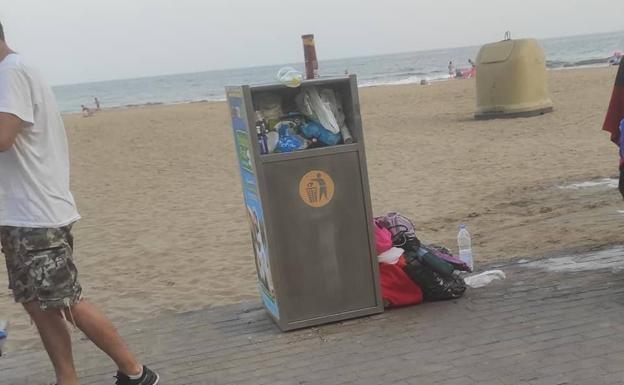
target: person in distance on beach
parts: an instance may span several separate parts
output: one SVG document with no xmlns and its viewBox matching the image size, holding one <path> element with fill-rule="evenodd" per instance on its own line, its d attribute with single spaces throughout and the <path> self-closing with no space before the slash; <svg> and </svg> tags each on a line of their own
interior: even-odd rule
<svg viewBox="0 0 624 385">
<path fill-rule="evenodd" d="M 92 110 L 84 105 L 81 105 L 82 116 L 85 117 L 89 117 L 93 115 L 93 114 Z"/>
</svg>

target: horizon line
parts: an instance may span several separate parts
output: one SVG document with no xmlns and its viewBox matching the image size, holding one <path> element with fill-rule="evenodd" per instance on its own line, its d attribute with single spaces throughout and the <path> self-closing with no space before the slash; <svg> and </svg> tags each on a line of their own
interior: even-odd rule
<svg viewBox="0 0 624 385">
<path fill-rule="evenodd" d="M 65 87 L 89 84 L 93 84 L 120 81 L 135 80 L 196 74 L 250 69 L 271 67 L 287 65 L 298 65 L 303 63 L 303 61 L 299 61 L 295 63 L 275 63 L 250 66 L 222 68 L 217 69 L 171 73 L 133 77 L 118 78 L 103 80 L 86 81 L 73 83 L 65 83 L 52 85 L 53 88 L 58 87 Z M 433 52 L 454 49 L 469 48 L 478 47 L 486 43 L 479 45 L 471 45 L 448 47 L 444 47 L 428 49 L 381 53 L 324 59 L 319 60 L 319 63 L 343 60 L 369 58 L 380 56 L 389 56 L 410 53 L 418 53 Z M 557 36 L 541 38 L 535 38 L 538 40 L 553 40 L 557 39 L 610 34 L 622 32 L 624 34 L 624 29 L 618 30 L 585 34 L 580 34 Z"/>
</svg>

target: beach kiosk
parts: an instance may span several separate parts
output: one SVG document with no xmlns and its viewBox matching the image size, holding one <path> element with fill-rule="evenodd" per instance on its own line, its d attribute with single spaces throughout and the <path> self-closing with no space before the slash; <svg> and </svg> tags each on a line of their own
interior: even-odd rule
<svg viewBox="0 0 624 385">
<path fill-rule="evenodd" d="M 356 76 L 342 78 L 305 80 L 300 87 L 290 88 L 281 84 L 229 87 L 226 90 L 242 181 L 244 199 L 251 230 L 261 297 L 267 311 L 282 330 L 290 330 L 383 312 L 372 224 L 373 222 Z M 285 105 L 292 104 L 296 96 L 304 87 L 332 88 L 342 99 L 345 118 L 353 139 L 350 143 L 291 152 L 263 154 L 256 125 L 256 112 L 258 108 L 258 95 L 270 93 L 277 96 Z"/>
<path fill-rule="evenodd" d="M 505 40 L 498 42 L 484 45 L 479 51 L 476 62 L 477 66 L 476 77 L 477 99 L 476 119 L 506 118 L 531 116 L 544 114 L 553 110 L 553 104 L 549 95 L 544 52 L 535 39 L 526 39 L 512 40 L 508 34 Z"/>
</svg>

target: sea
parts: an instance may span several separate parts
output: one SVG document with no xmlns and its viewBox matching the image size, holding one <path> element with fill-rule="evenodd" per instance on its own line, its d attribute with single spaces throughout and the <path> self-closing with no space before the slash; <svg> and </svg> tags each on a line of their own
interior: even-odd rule
<svg viewBox="0 0 624 385">
<path fill-rule="evenodd" d="M 146 105 L 187 103 L 202 101 L 219 101 L 225 99 L 224 87 L 234 85 L 275 83 L 277 72 L 286 65 L 303 72 L 304 63 L 283 63 L 267 66 L 222 70 L 107 81 L 57 86 L 53 87 L 62 113 L 78 112 L 83 104 L 93 106 L 93 99 L 96 95 L 104 108 L 127 108 Z M 449 80 L 448 63 L 452 60 L 457 68 L 469 67 L 468 59 L 475 59 L 480 46 L 464 47 L 329 60 L 319 60 L 319 71 L 322 76 L 340 76 L 346 73 L 357 74 L 359 87 L 396 85 Z M 548 68 L 552 70 L 593 66 L 609 66 L 608 61 L 615 51 L 624 51 L 624 31 L 607 33 L 546 39 L 540 40 L 545 53 Z"/>
</svg>

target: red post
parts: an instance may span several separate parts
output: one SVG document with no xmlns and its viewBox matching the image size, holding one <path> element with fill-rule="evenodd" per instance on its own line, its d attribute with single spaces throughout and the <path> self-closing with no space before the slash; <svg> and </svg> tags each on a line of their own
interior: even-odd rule
<svg viewBox="0 0 624 385">
<path fill-rule="evenodd" d="M 318 63 L 315 46 L 314 35 L 312 34 L 308 34 L 306 35 L 302 35 L 303 44 L 304 48 L 304 52 L 306 75 L 306 79 L 313 79 L 319 77 L 318 72 Z"/>
</svg>

